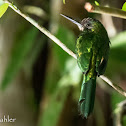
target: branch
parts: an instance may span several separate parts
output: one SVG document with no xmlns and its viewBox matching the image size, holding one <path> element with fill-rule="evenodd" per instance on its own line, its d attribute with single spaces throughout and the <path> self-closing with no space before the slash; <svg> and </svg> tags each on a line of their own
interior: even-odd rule
<svg viewBox="0 0 126 126">
<path fill-rule="evenodd" d="M 10 6 L 14 11 L 20 15 L 29 22 L 43 33 L 58 45 L 66 52 L 74 58 L 77 59 L 76 53 L 75 55 L 70 49 L 69 49 L 58 39 L 48 31 L 48 30 L 41 26 L 34 20 L 20 11 L 18 8 L 7 0 L 4 1 L 4 2 L 9 4 L 9 8 Z M 121 88 L 117 85 L 113 84 L 108 78 L 104 76 L 100 76 L 101 78 L 111 86 L 117 91 L 121 94 L 126 97 L 126 92 Z"/>
<path fill-rule="evenodd" d="M 96 13 L 103 14 L 107 14 L 115 17 L 122 18 L 126 19 L 126 11 L 121 10 L 121 9 L 114 8 L 110 7 L 112 8 L 108 7 L 98 6 L 93 4 L 93 5 L 87 2 L 84 7 L 88 12 Z"/>
<path fill-rule="evenodd" d="M 58 39 L 48 31 L 48 30 L 41 26 L 34 20 L 27 15 L 23 13 L 14 5 L 7 0 L 4 0 L 4 2 L 9 4 L 9 7 L 13 9 L 14 11 L 20 15 L 29 22 L 33 25 L 48 37 L 63 49 L 63 50 L 76 59 L 77 59 L 76 53 L 75 55 L 70 49 L 69 49 Z"/>
<path fill-rule="evenodd" d="M 124 96 L 126 97 L 126 92 L 120 87 L 116 84 L 112 83 L 112 81 L 106 77 L 102 75 L 99 77 L 101 78 L 113 88 L 118 92 Z"/>
</svg>

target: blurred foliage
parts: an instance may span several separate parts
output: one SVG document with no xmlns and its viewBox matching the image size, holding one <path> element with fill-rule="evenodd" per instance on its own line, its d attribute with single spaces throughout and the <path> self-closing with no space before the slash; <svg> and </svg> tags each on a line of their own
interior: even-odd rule
<svg viewBox="0 0 126 126">
<path fill-rule="evenodd" d="M 47 92 L 45 97 L 48 97 L 48 103 L 46 103 L 47 105 L 43 110 L 42 116 L 40 116 L 40 119 L 39 126 L 47 126 L 49 125 L 56 126 L 59 120 L 67 98 L 71 88 L 71 85 L 77 85 L 80 81 L 81 73 L 76 63 L 76 60 L 72 58 L 58 46 L 55 44 L 54 43 L 52 50 L 54 55 L 54 59 L 55 60 L 51 59 L 51 64 L 48 69 L 49 69 L 49 72 L 47 72 L 46 79 L 45 84 L 46 82 L 45 88 L 45 92 Z M 73 33 L 73 32 L 66 28 L 61 26 L 60 25 L 58 31 L 57 29 L 56 37 L 62 41 L 68 47 L 72 50 L 74 50 L 75 46 L 75 37 Z M 76 79 L 75 76 L 78 76 Z M 49 68 L 52 67 L 54 68 Z"/>
<path fill-rule="evenodd" d="M 67 99 L 68 94 L 70 90 L 70 87 L 65 87 L 67 88 L 61 87 L 63 88 L 55 88 L 55 93 L 49 97 L 49 99 L 48 103 L 43 112 L 43 114 L 41 118 L 40 119 L 39 125 L 37 126 L 49 126 L 47 125 L 56 126 L 58 122 L 58 121 L 60 118 L 60 116 L 64 107 L 66 99 Z"/>
<path fill-rule="evenodd" d="M 113 111 L 116 109 L 118 103 L 122 102 L 121 101 L 125 100 L 125 97 L 121 95 L 120 96 L 117 92 L 113 92 L 111 96 L 111 104 Z"/>
<path fill-rule="evenodd" d="M 22 66 L 27 55 L 29 51 L 32 47 L 34 43 L 35 38 L 38 32 L 38 30 L 36 28 L 32 27 L 31 29 L 27 29 L 29 30 L 22 35 L 21 37 L 21 34 L 19 38 L 18 36 L 18 40 L 15 44 L 12 51 L 10 59 L 10 62 L 9 62 L 3 78 L 1 85 L 1 89 L 5 89 L 7 86 L 12 80 L 16 75 L 18 71 L 19 71 Z"/>
<path fill-rule="evenodd" d="M 54 59 L 51 59 L 50 63 L 51 61 L 50 67 L 52 67 L 47 69 L 49 69 L 48 74 L 46 80 L 46 90 L 48 90 L 48 92 L 54 92 L 56 87 L 57 87 L 58 82 L 57 84 L 57 82 L 62 75 L 64 75 L 65 71 L 64 70 L 66 62 L 70 57 L 67 53 L 62 50 L 58 45 L 54 44 L 53 43 L 52 54 L 54 54 Z M 66 46 L 72 50 L 74 50 L 75 46 L 75 38 L 73 33 L 69 30 L 63 27 L 59 27 L 59 28 L 56 34 L 56 37 L 63 42 Z M 52 83 L 51 85 L 49 84 Z"/>
<path fill-rule="evenodd" d="M 126 116 L 123 117 L 123 123 L 122 121 L 123 126 L 126 126 Z"/>
<path fill-rule="evenodd" d="M 113 75 L 117 75 L 118 74 L 119 76 L 120 72 L 121 72 L 125 74 L 126 74 L 126 66 L 125 68 L 126 60 L 126 54 L 125 56 L 126 48 L 126 31 L 124 31 L 120 33 L 119 34 L 112 38 L 111 38 L 110 42 L 111 40 L 111 45 L 110 45 L 111 47 L 108 65 L 107 67 L 106 74 L 110 76 L 111 77 L 113 77 Z"/>
<path fill-rule="evenodd" d="M 40 111 L 39 116 L 38 126 L 57 126 L 59 121 L 62 116 L 63 111 L 70 92 L 73 87 L 71 99 L 77 104 L 78 101 L 82 76 L 82 74 L 79 69 L 77 65 L 76 60 L 74 59 L 65 52 L 57 45 L 50 41 L 49 42 L 49 50 L 47 66 L 46 68 L 44 84 L 42 97 L 40 106 L 42 106 Z M 8 88 L 7 87 L 17 75 L 22 68 L 23 68 L 26 74 L 32 78 L 33 67 L 41 51 L 44 50 L 44 46 L 47 41 L 47 37 L 44 35 L 38 36 L 38 31 L 35 27 L 31 27 L 26 30 L 22 28 L 20 33 L 14 35 L 17 37 L 17 38 L 13 46 L 12 52 L 10 55 L 10 59 L 3 77 L 2 85 L 2 89 Z M 109 61 L 107 69 L 105 74 L 114 80 L 117 76 L 120 77 L 123 73 L 126 77 L 126 31 L 124 31 L 114 36 L 116 37 L 111 38 L 111 48 Z M 58 29 L 54 35 L 59 39 L 70 49 L 75 53 L 75 44 L 77 36 L 73 32 L 73 31 L 65 27 L 66 26 L 59 25 Z M 98 98 L 96 98 L 95 109 L 93 114 L 96 121 L 96 126 L 103 126 L 107 125 L 107 124 L 102 106 L 102 104 Z M 113 112 L 116 107 L 116 104 L 120 102 L 126 98 L 119 94 L 113 89 L 109 93 L 104 90 L 103 94 L 107 92 L 110 96 L 111 108 Z M 4 5 L 4 12 L 1 8 L 0 10 L 1 17 L 5 12 L 8 7 Z M 124 125 L 126 122 L 126 118 L 124 115 L 123 121 Z M 96 0 L 95 3 L 96 5 L 100 5 Z M 113 114 L 110 113 L 106 116 L 110 116 Z M 63 0 L 64 5 L 65 4 L 66 0 Z M 75 120 L 73 116 L 73 125 Z M 107 107 L 108 103 L 105 102 Z M 125 8 L 124 4 L 122 8 Z M 98 120 L 100 116 L 101 120 Z M 50 5 L 45 5 L 48 6 Z M 45 22 L 48 23 L 50 22 Z M 77 105 L 76 108 L 77 110 Z"/>
<path fill-rule="evenodd" d="M 55 36 L 62 42 L 71 50 L 74 52 L 75 52 L 75 41 L 76 39 L 74 33 L 68 29 L 62 26 L 59 26 L 59 27 Z M 61 68 L 61 70 L 64 69 L 65 64 L 66 60 L 66 59 L 70 58 L 68 54 L 58 46 L 56 45 L 54 45 L 54 50 L 55 54 L 57 57 L 59 64 Z"/>
</svg>

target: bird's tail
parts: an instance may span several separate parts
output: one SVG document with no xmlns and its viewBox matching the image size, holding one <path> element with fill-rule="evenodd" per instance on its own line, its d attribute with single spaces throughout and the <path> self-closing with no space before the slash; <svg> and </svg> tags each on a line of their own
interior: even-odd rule
<svg viewBox="0 0 126 126">
<path fill-rule="evenodd" d="M 79 104 L 78 107 L 79 111 L 82 116 L 83 117 L 87 118 L 93 110 L 95 97 L 96 83 L 96 77 L 92 78 L 91 77 L 88 81 L 87 79 L 88 75 L 84 75 L 83 83 L 82 83 L 80 96 L 79 100 Z"/>
</svg>

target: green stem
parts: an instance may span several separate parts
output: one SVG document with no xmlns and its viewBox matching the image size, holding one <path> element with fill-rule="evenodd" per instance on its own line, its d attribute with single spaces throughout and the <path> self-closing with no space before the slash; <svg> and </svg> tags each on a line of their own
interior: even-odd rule
<svg viewBox="0 0 126 126">
<path fill-rule="evenodd" d="M 85 5 L 85 9 L 89 12 L 103 14 L 107 14 L 115 17 L 122 18 L 126 19 L 126 12 L 120 9 L 114 8 L 110 7 L 112 8 L 108 7 L 105 7 L 101 6 L 93 5 L 87 2 Z"/>
</svg>

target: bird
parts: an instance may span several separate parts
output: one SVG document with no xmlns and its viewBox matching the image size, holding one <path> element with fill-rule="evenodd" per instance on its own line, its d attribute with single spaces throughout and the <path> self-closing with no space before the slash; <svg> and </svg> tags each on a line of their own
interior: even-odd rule
<svg viewBox="0 0 126 126">
<path fill-rule="evenodd" d="M 107 32 L 105 28 L 100 21 L 97 20 L 89 17 L 88 18 L 84 18 L 80 23 L 65 15 L 61 14 L 61 16 L 62 16 L 70 21 L 76 25 L 77 25 L 80 31 L 80 34 L 76 42 L 77 63 L 83 75 L 83 83 L 82 81 L 80 96 L 78 104 L 78 109 L 82 118 L 88 118 L 89 116 L 93 111 L 95 98 L 96 86 L 96 78 L 104 74 L 106 69 L 110 51 L 110 41 Z"/>
</svg>

